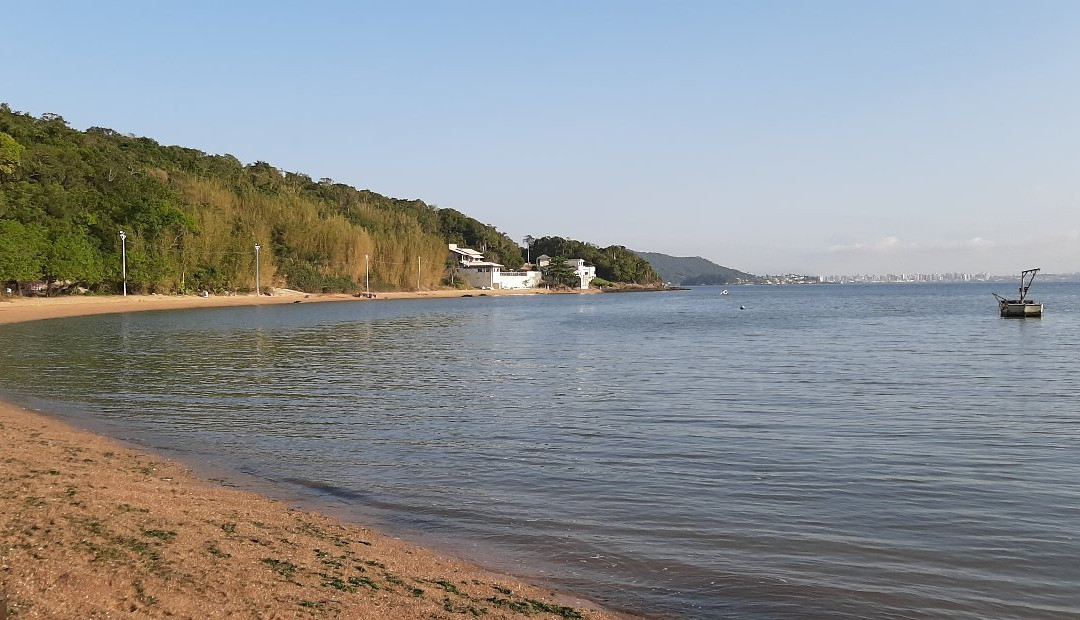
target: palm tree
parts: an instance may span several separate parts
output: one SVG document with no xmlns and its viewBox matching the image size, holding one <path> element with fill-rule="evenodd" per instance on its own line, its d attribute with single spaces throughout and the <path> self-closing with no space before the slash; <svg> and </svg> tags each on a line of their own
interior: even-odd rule
<svg viewBox="0 0 1080 620">
<path fill-rule="evenodd" d="M 531 264 L 531 245 L 535 242 L 535 238 L 530 235 L 526 235 L 523 240 L 523 242 L 527 249 L 527 263 Z"/>
</svg>

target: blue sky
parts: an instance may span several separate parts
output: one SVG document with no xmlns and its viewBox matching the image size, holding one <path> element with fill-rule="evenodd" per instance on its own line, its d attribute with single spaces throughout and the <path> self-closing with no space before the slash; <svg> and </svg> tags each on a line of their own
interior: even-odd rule
<svg viewBox="0 0 1080 620">
<path fill-rule="evenodd" d="M 466 212 L 519 240 L 526 235 L 556 235 L 678 255 L 698 255 L 750 273 L 836 273 L 961 271 L 1011 274 L 1035 265 L 1049 272 L 1080 272 L 1080 2 L 911 1 L 687 2 L 588 1 L 298 2 L 0 2 L 7 60 L 0 64 L 0 100 L 29 114 L 58 113 L 77 129 L 100 126 L 274 166 Z"/>
</svg>

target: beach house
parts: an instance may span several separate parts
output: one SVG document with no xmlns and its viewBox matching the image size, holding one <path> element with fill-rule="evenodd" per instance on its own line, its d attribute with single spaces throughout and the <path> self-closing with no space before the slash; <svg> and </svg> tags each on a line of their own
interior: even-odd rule
<svg viewBox="0 0 1080 620">
<path fill-rule="evenodd" d="M 596 276 L 596 267 L 591 265 L 586 265 L 584 259 L 569 259 L 565 262 L 574 269 L 575 274 L 579 279 L 581 289 L 588 289 L 590 283 Z"/>
<path fill-rule="evenodd" d="M 460 278 L 474 288 L 500 290 L 536 288 L 540 284 L 541 271 L 525 270 L 504 270 L 504 265 L 486 260 L 481 253 L 473 249 L 460 247 L 456 244 L 449 244 L 449 250 L 454 257 L 456 264 L 454 268 L 455 276 Z"/>
<path fill-rule="evenodd" d="M 596 276 L 596 271 L 595 266 L 587 265 L 584 259 L 566 259 L 565 264 L 571 267 L 578 278 L 580 289 L 588 289 L 591 282 Z M 552 257 L 545 254 L 537 257 L 537 266 L 542 269 L 551 263 Z"/>
</svg>

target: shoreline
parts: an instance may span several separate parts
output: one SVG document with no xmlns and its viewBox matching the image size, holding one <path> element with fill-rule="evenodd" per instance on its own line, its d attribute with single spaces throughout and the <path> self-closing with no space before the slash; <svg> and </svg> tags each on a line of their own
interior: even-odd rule
<svg viewBox="0 0 1080 620">
<path fill-rule="evenodd" d="M 206 298 L 193 295 L 151 295 L 69 296 L 48 298 L 40 297 L 0 297 L 0 324 L 101 314 L 159 310 L 167 310 L 303 303 L 346 302 L 376 302 L 390 300 L 459 298 L 466 297 L 518 295 L 568 294 L 596 294 L 596 291 L 551 291 L 543 289 L 477 291 L 449 289 L 414 292 L 375 292 L 376 298 L 370 299 L 343 293 L 310 294 L 278 288 L 273 295 L 215 295 Z"/>
<path fill-rule="evenodd" d="M 5 445 L 0 470 L 0 619 L 13 618 L 94 617 L 114 614 L 191 617 L 283 617 L 452 618 L 482 615 L 495 618 L 621 618 L 629 616 L 600 608 L 598 604 L 548 586 L 497 573 L 320 512 L 294 508 L 290 503 L 199 475 L 193 466 L 76 426 L 74 421 L 0 400 L 0 441 Z M 294 294 L 257 298 L 253 296 L 201 297 L 146 296 L 19 299 L 0 303 L 0 324 L 117 312 L 303 302 L 372 301 L 345 295 Z M 465 296 L 469 291 L 381 294 L 378 299 L 415 299 Z M 536 291 L 484 291 L 488 294 L 532 294 Z"/>
</svg>

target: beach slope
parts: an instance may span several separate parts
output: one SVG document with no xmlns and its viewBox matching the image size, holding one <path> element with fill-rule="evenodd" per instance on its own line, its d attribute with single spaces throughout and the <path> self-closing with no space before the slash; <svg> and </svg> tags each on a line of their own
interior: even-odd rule
<svg viewBox="0 0 1080 620">
<path fill-rule="evenodd" d="M 369 529 L 290 507 L 285 503 L 197 478 L 190 469 L 31 410 L 0 402 L 0 598 L 0 617 L 18 618 L 177 617 L 181 618 L 248 617 L 433 618 L 502 617 L 615 618 L 578 600 L 433 553 Z M 28 313 L 7 312 L 8 322 L 78 313 L 59 306 L 32 306 Z M 126 309 L 125 304 L 105 303 L 83 307 L 92 308 Z M 146 303 L 147 309 L 169 304 Z"/>
</svg>

